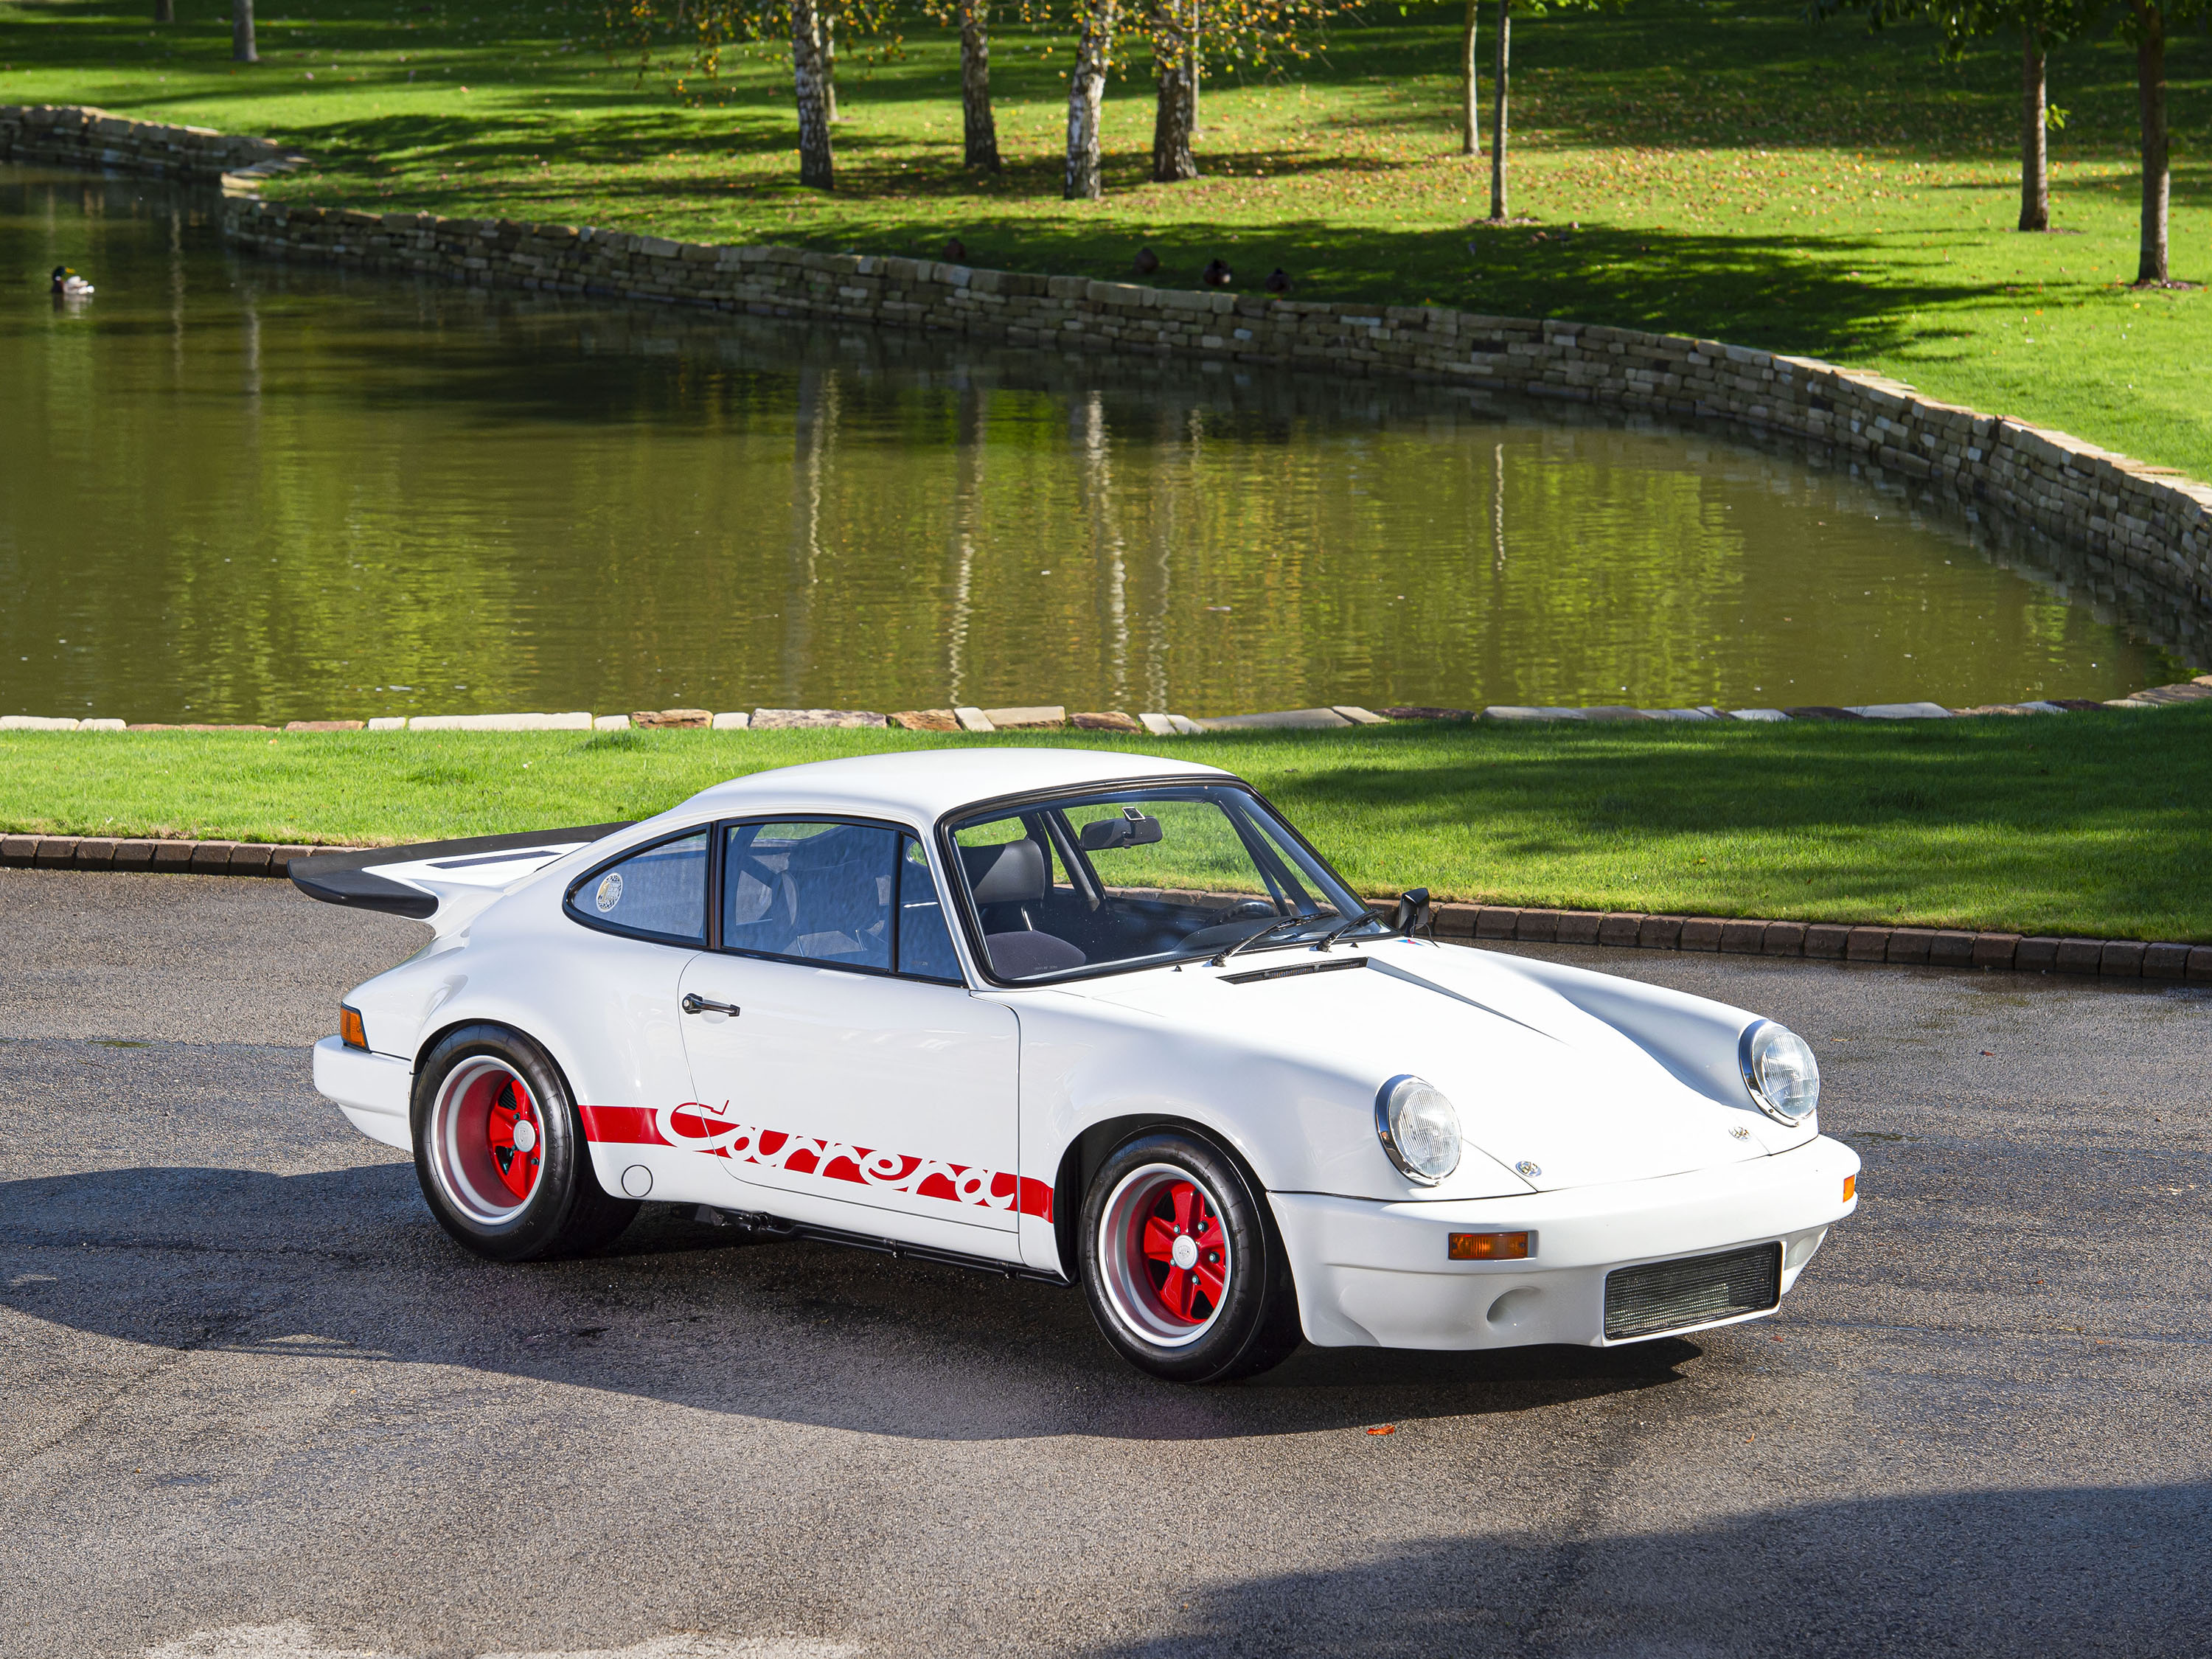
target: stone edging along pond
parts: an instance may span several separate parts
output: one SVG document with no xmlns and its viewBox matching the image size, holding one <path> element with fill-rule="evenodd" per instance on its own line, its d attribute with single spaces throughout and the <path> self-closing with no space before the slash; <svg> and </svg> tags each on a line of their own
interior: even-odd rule
<svg viewBox="0 0 2212 1659">
<path fill-rule="evenodd" d="M 1888 927 L 1442 903 L 1434 908 L 1433 935 L 1444 939 L 1598 945 L 1877 963 L 2026 971 L 2212 984 L 2212 945 Z M 0 835 L 0 867 L 286 878 L 292 861 L 346 848 L 227 842 Z M 1243 896 L 1191 894 L 1193 901 Z"/>
<path fill-rule="evenodd" d="M 1928 399 L 1904 383 L 1814 360 L 1691 338 L 1562 320 L 1493 318 L 1443 308 L 1281 300 L 1264 294 L 1184 291 L 896 258 L 693 243 L 591 228 L 264 203 L 250 193 L 263 179 L 304 162 L 270 141 L 133 120 L 87 107 L 0 106 L 0 156 L 223 184 L 225 234 L 259 252 L 496 286 L 693 305 L 761 315 L 954 332 L 995 343 L 1259 364 L 1449 382 L 1792 434 L 1945 485 L 1983 508 L 2133 571 L 2180 605 L 2201 609 L 2212 599 L 2212 487 L 2051 431 Z"/>
</svg>

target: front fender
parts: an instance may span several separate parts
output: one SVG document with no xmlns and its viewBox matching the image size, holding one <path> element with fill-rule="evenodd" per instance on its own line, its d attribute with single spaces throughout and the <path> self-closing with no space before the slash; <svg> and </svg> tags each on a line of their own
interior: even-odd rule
<svg viewBox="0 0 2212 1659">
<path fill-rule="evenodd" d="M 1024 1174 L 1051 1182 L 1067 1149 L 1097 1124 L 1123 1118 L 1179 1121 L 1198 1126 L 1243 1162 L 1265 1190 L 1322 1192 L 1394 1200 L 1436 1196 L 1437 1189 L 1417 1188 L 1391 1167 L 1374 1130 L 1376 1079 L 1352 1069 L 1260 1052 L 1249 1044 L 1183 1028 L 1143 1011 L 1051 990 L 1006 998 L 1021 1020 L 1021 1154 Z M 1450 1195 L 1473 1198 L 1524 1193 L 1528 1184 L 1470 1145 L 1450 1182 Z"/>
</svg>

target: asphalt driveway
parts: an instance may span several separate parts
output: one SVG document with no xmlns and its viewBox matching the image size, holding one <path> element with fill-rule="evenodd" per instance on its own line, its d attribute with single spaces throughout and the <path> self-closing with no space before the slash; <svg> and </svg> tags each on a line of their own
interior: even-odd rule
<svg viewBox="0 0 2212 1659">
<path fill-rule="evenodd" d="M 1613 951 L 1545 951 L 1759 1007 L 1814 1040 L 1827 1078 L 1823 1125 L 1863 1152 L 1863 1203 L 1774 1321 L 1621 1351 L 1534 1350 L 1488 1358 L 1309 1349 L 1254 1383 L 1200 1392 L 1152 1382 L 1116 1360 L 1072 1292 L 805 1243 L 749 1243 L 657 1206 L 603 1260 L 505 1269 L 464 1255 L 429 1221 L 407 1162 L 357 1136 L 312 1091 L 306 1045 L 332 1027 L 337 996 L 426 937 L 415 924 L 318 906 L 271 881 L 0 871 L 0 1656 L 159 1655 L 2175 1655 L 2212 1651 L 2211 1180 L 2212 996 L 2200 988 Z"/>
</svg>

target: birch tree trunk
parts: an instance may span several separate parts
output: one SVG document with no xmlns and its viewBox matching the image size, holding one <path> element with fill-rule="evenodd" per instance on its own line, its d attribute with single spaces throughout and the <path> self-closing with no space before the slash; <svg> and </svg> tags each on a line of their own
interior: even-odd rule
<svg viewBox="0 0 2212 1659">
<path fill-rule="evenodd" d="M 816 0 L 816 12 L 819 30 L 821 69 L 825 118 L 833 124 L 840 119 L 836 92 L 836 70 L 835 19 L 821 6 L 820 0 Z"/>
<path fill-rule="evenodd" d="M 154 0 L 153 13 L 153 21 L 158 23 L 170 23 L 174 21 L 174 8 L 173 0 Z"/>
<path fill-rule="evenodd" d="M 961 76 L 963 121 L 964 166 L 1000 172 L 1002 164 L 997 144 L 989 86 L 988 0 L 961 0 Z"/>
<path fill-rule="evenodd" d="M 1100 117 L 1116 12 L 1116 0 L 1086 0 L 1083 6 L 1075 65 L 1071 75 L 1064 199 L 1094 200 L 1103 198 Z"/>
<path fill-rule="evenodd" d="M 1496 43 L 1492 131 L 1492 220 L 1502 222 L 1508 217 L 1507 157 L 1508 94 L 1510 53 L 1510 0 L 1497 0 Z"/>
<path fill-rule="evenodd" d="M 2162 8 L 2150 0 L 2132 0 L 2137 31 L 2137 54 L 2142 154 L 2141 222 L 2138 283 L 2163 283 L 2168 280 L 2169 143 L 2166 107 L 2165 21 Z"/>
<path fill-rule="evenodd" d="M 2022 233 L 2046 231 L 2049 228 L 2045 58 L 2043 41 L 2033 26 L 2023 27 L 2021 165 L 2021 206 L 2018 229 Z"/>
<path fill-rule="evenodd" d="M 255 41 L 252 0 L 233 0 L 232 15 L 233 29 L 232 59 L 238 63 L 253 64 L 258 61 Z"/>
<path fill-rule="evenodd" d="M 1480 0 L 1467 0 L 1462 45 L 1462 155 L 1473 158 L 1480 154 L 1480 120 L 1478 94 L 1478 20 Z"/>
<path fill-rule="evenodd" d="M 1191 40 L 1184 27 L 1179 0 L 1159 0 L 1155 26 L 1156 115 L 1152 177 L 1155 183 L 1182 182 L 1198 176 L 1191 145 L 1194 112 L 1192 106 Z"/>
<path fill-rule="evenodd" d="M 1202 40 L 1202 0 L 1190 0 L 1191 31 L 1191 49 L 1187 58 L 1187 74 L 1189 84 L 1189 128 L 1194 140 L 1199 131 L 1200 84 L 1200 46 Z"/>
<path fill-rule="evenodd" d="M 834 166 L 815 0 L 791 0 L 795 95 L 799 132 L 800 182 L 805 187 L 834 190 Z"/>
</svg>

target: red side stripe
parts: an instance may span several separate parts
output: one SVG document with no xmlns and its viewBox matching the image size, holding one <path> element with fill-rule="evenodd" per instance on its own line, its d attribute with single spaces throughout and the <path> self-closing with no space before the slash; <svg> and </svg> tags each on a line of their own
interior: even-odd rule
<svg viewBox="0 0 2212 1659">
<path fill-rule="evenodd" d="M 653 1109 L 633 1106 L 580 1105 L 579 1109 L 587 1139 L 596 1144 L 675 1146 L 660 1133 Z M 840 1155 L 830 1159 L 826 1167 L 818 1167 L 812 1153 L 802 1152 L 793 1158 L 790 1166 L 795 1173 L 811 1174 L 864 1186 L 871 1185 L 853 1158 L 871 1159 L 878 1156 L 869 1148 L 852 1148 L 853 1157 Z M 1048 1182 L 1022 1176 L 1014 1183 L 1018 1212 L 1050 1222 L 1053 1216 L 1053 1188 Z M 933 1175 L 921 1184 L 920 1194 L 959 1203 L 946 1179 Z M 788 1138 L 788 1132 L 761 1131 L 764 1151 L 773 1157 Z M 719 1126 L 694 1112 L 688 1115 L 709 1133 Z M 997 1188 L 1004 1172 L 979 1172 L 987 1176 L 987 1188 Z M 902 1155 L 905 1174 L 924 1161 L 911 1155 Z M 971 1173 L 961 1166 L 949 1166 L 956 1177 Z M 708 1153 L 728 1158 L 726 1149 Z"/>
<path fill-rule="evenodd" d="M 587 1139 L 595 1143 L 614 1144 L 670 1145 L 658 1132 L 653 1111 L 647 1108 L 627 1106 L 578 1105 Z"/>
<path fill-rule="evenodd" d="M 1053 1218 L 1053 1187 L 1043 1181 L 1024 1176 L 1019 1180 L 1019 1213 L 1036 1217 L 1049 1223 Z"/>
</svg>

